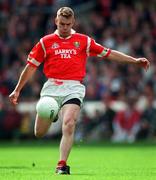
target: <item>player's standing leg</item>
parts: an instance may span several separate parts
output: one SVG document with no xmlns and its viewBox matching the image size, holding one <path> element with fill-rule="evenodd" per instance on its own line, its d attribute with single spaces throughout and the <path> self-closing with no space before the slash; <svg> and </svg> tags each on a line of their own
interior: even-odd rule
<svg viewBox="0 0 156 180">
<path fill-rule="evenodd" d="M 74 135 L 75 129 L 76 121 L 78 118 L 80 111 L 80 106 L 76 104 L 65 104 L 62 108 L 62 118 L 63 122 L 62 127 L 62 138 L 60 144 L 60 159 L 58 163 L 57 170 L 56 168 L 56 173 L 61 174 L 70 174 L 69 166 L 66 165 L 67 160 L 71 149 L 73 144 Z"/>
</svg>

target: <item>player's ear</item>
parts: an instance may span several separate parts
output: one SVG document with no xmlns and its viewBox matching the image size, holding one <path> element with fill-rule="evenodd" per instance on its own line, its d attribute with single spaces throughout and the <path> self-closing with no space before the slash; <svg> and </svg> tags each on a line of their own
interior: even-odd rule
<svg viewBox="0 0 156 180">
<path fill-rule="evenodd" d="M 75 23 L 75 18 L 73 21 L 73 27 Z"/>
<path fill-rule="evenodd" d="M 74 26 L 75 22 L 75 18 L 73 18 L 73 22 L 72 22 Z"/>
</svg>

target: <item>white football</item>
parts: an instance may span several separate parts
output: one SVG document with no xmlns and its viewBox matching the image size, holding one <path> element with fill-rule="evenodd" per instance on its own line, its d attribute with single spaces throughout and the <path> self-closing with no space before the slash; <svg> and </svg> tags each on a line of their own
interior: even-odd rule
<svg viewBox="0 0 156 180">
<path fill-rule="evenodd" d="M 58 113 L 59 109 L 58 103 L 57 102 L 54 98 L 50 97 L 42 97 L 38 102 L 36 106 L 36 109 L 38 116 L 44 119 L 47 119 L 53 121 L 56 117 Z"/>
</svg>

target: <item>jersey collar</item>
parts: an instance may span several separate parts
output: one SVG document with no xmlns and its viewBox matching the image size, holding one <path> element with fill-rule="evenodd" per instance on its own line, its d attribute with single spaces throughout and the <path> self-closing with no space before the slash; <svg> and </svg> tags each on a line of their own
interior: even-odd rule
<svg viewBox="0 0 156 180">
<path fill-rule="evenodd" d="M 73 29 L 71 29 L 71 35 L 65 38 L 61 37 L 58 32 L 58 30 L 55 30 L 54 35 L 55 33 L 58 37 L 59 35 L 59 38 L 64 39 L 69 39 L 72 35 L 76 33 L 77 32 Z"/>
</svg>

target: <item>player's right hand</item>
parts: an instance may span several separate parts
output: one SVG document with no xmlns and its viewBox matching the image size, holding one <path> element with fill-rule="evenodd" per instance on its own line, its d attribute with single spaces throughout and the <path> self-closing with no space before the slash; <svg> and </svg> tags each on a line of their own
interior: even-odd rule
<svg viewBox="0 0 156 180">
<path fill-rule="evenodd" d="M 18 103 L 18 98 L 20 93 L 18 91 L 14 91 L 9 95 L 9 99 L 10 101 L 13 105 L 17 105 Z"/>
</svg>

